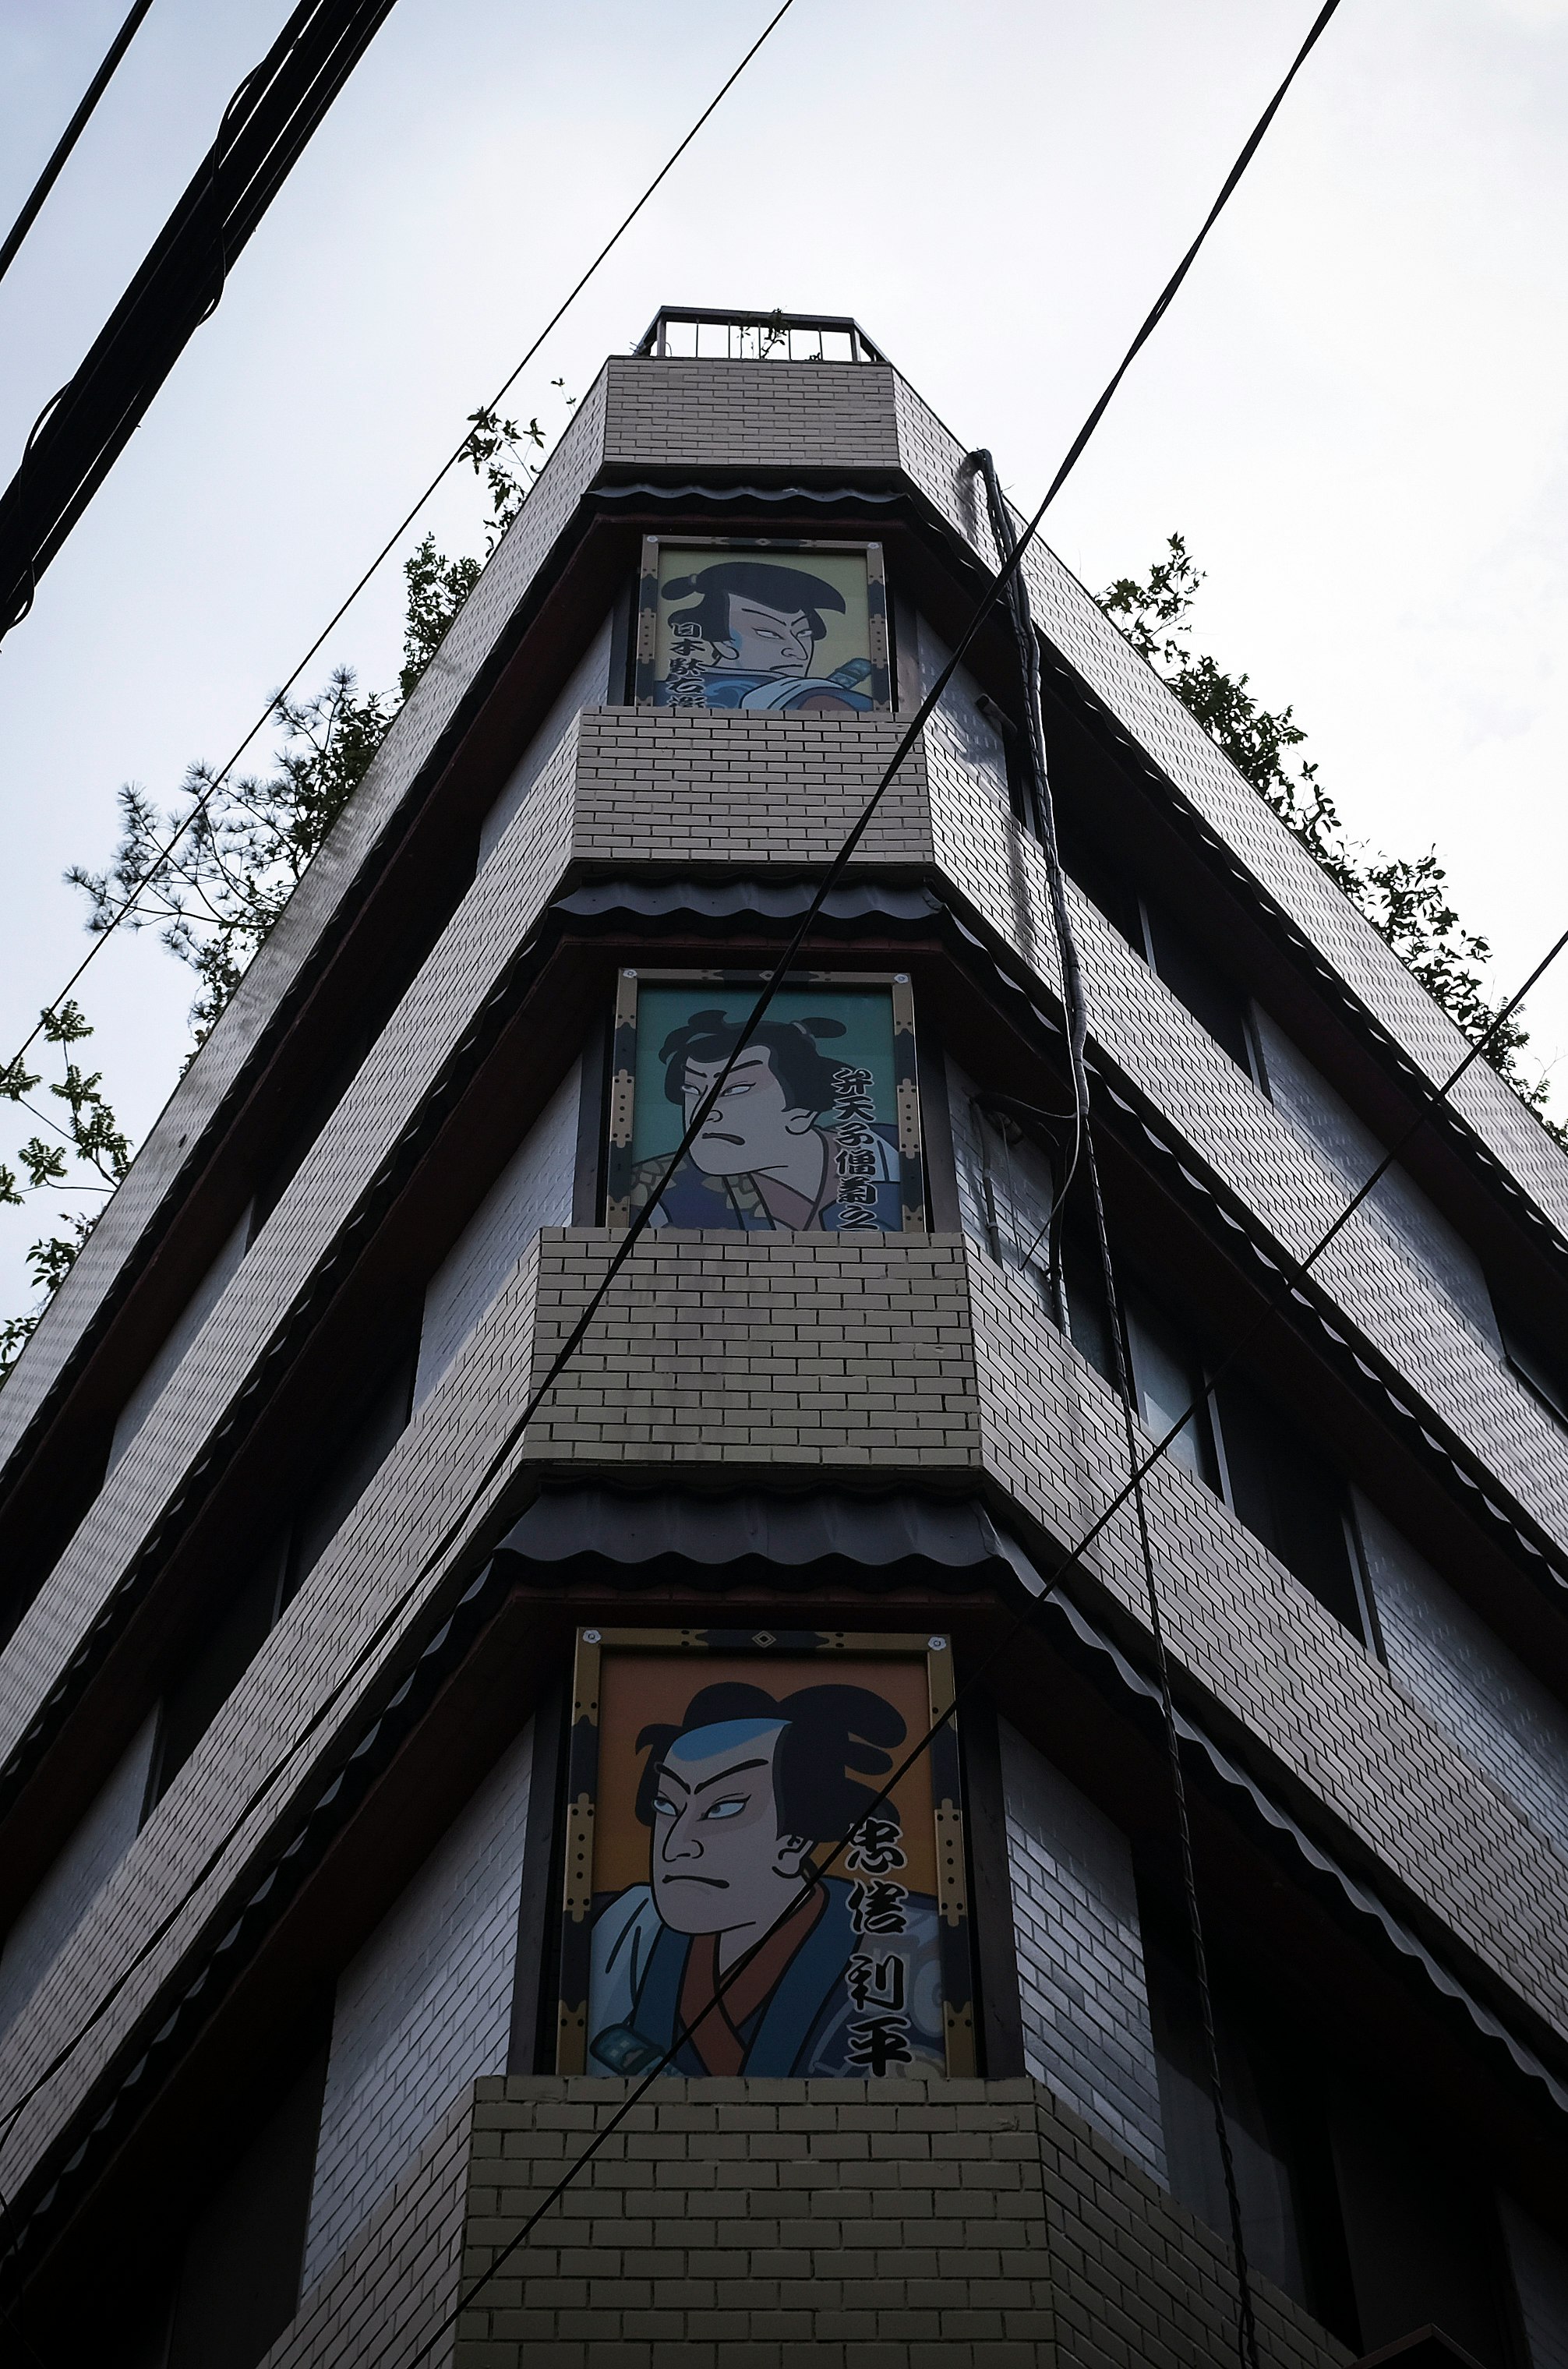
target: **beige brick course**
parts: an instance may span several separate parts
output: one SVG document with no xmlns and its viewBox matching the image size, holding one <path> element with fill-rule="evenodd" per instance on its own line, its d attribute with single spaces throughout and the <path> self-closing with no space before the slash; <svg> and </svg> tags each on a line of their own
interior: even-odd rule
<svg viewBox="0 0 1568 2369">
<path fill-rule="evenodd" d="M 1234 2283 L 1218 2238 L 1033 2081 L 696 2082 L 663 2079 L 521 2247 L 486 2276 L 572 2158 L 620 2106 L 629 2084 L 541 2077 L 480 2081 L 454 2112 L 441 2147 L 466 2147 L 461 2179 L 409 2180 L 314 2292 L 264 2369 L 404 2369 L 430 2335 L 449 2262 L 461 2247 L 461 2295 L 475 2298 L 431 2361 L 455 2369 L 1193 2369 L 1234 2359 Z M 1270 2369 L 1339 2369 L 1348 2355 L 1292 2301 L 1263 2283 L 1257 2296 L 1261 2357 Z M 402 2262 L 411 2265 L 406 2304 L 399 2289 Z"/>
</svg>

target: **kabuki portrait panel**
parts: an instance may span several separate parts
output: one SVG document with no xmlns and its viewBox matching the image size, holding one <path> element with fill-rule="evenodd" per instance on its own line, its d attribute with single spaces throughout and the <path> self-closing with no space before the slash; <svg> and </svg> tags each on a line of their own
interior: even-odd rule
<svg viewBox="0 0 1568 2369">
<path fill-rule="evenodd" d="M 616 1014 L 607 1189 L 607 1222 L 625 1225 L 653 1198 L 653 1227 L 795 1231 L 919 1231 L 926 1225 L 910 983 L 905 975 L 793 974 L 749 1036 L 745 1031 L 763 981 L 761 973 L 627 971 L 621 974 Z M 698 1115 L 702 1124 L 683 1153 L 679 1150 Z"/>
<path fill-rule="evenodd" d="M 917 2071 L 971 2072 L 973 2037 L 956 1741 L 952 1728 L 950 1657 L 945 1638 L 585 1630 L 579 1634 L 569 1776 L 558 2069 L 632 2077 L 658 2067 L 679 2075 L 881 2077 Z"/>
<path fill-rule="evenodd" d="M 847 715 L 887 709 L 890 703 L 886 598 L 879 545 L 789 542 L 664 541 L 645 539 L 637 634 L 635 697 L 638 704 L 691 712 L 713 710 Z"/>
</svg>

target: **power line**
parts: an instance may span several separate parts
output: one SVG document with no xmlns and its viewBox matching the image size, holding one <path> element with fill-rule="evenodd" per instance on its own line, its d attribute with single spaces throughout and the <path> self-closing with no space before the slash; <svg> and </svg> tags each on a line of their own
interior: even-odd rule
<svg viewBox="0 0 1568 2369">
<path fill-rule="evenodd" d="M 712 1995 L 690 2024 L 681 2026 L 668 2051 L 641 2078 L 406 2365 L 418 2368 L 515 2253 L 679 2055 L 686 2042 L 797 1907 L 793 1902 L 715 1983 Z M 873 1815 L 888 1801 L 982 1678 L 1037 1619 L 1040 1608 L 1127 1500 L 1140 1493 L 1142 1483 L 1204 1402 L 1207 1391 L 1186 1406 L 1140 1462 L 1136 1457 L 1130 1477 L 1047 1579 L 1041 1598 L 1030 1600 L 955 1689 L 952 1700 L 886 1781 L 864 1815 Z M 1491 1025 L 1298 1267 L 1298 1278 L 1304 1275 L 1528 992 L 1568 944 L 1565 931 L 1493 1022 Z M 1178 1774 L 1185 1883 L 1193 1896 L 1190 1828 L 1186 1822 L 1185 1775 L 1181 1775 L 1180 1741 L 1156 1592 L 1153 1596 L 1162 1722 Z M 1249 2368 L 1257 2359 L 1255 2324 L 1246 2276 L 1244 2249 L 1239 2248 L 1239 2347 Z M 1284 1304 L 1296 1278 L 1285 1276 L 1273 1299 L 1216 1370 L 1217 1378 Z M 1240 2204 L 1227 2135 L 1221 2143 L 1234 2244 L 1240 2223 Z M 1200 1957 L 1206 2028 L 1210 2052 L 1218 2052 L 1205 1957 Z M 811 1882 L 819 1882 L 853 1841 L 853 1834 L 842 1838 L 814 1871 Z M 1124 1368 L 1119 1393 L 1125 1409 L 1130 1405 Z M 1139 1521 L 1143 1552 L 1149 1558 L 1147 1527 Z M 366 2366 L 376 2369 L 385 2349 Z"/>
<path fill-rule="evenodd" d="M 1085 446 L 1111 395 L 1136 353 L 1162 315 L 1195 258 L 1220 207 L 1239 179 L 1285 93 L 1337 6 L 1337 0 L 1329 0 L 1279 91 L 1229 177 L 1220 200 L 1214 206 L 1199 239 L 1194 244 L 1132 346 L 1106 393 L 1101 399 L 1076 441 L 1068 463 L 1055 479 L 1039 509 L 1005 560 L 1003 566 L 979 608 L 962 641 L 918 711 L 876 789 L 837 855 L 815 898 L 770 978 L 723 1070 L 696 1113 L 685 1135 L 662 1175 L 658 1192 L 651 1196 L 624 1238 L 600 1285 L 553 1362 L 549 1372 L 498 1449 L 494 1452 L 479 1482 L 463 1510 L 433 1553 L 436 1561 L 452 1543 L 488 1485 L 500 1472 L 509 1455 L 544 1399 L 554 1387 L 585 1333 L 612 1284 L 647 1224 L 664 1191 L 694 1136 L 721 1093 L 738 1055 L 744 1049 L 824 904 L 826 897 L 860 842 L 884 794 L 920 733 L 986 616 L 1004 589 L 1014 578 L 1026 542 L 1032 537 L 1043 518 L 1044 511 L 1062 486 L 1072 462 Z M 1186 1408 L 1149 1454 L 1140 1462 L 1135 1453 L 1135 1436 L 1130 1425 L 1130 1396 L 1125 1369 L 1120 1376 L 1123 1407 L 1128 1412 L 1128 1443 L 1133 1465 L 1130 1478 L 1112 1500 L 1079 1543 L 1059 1565 L 1051 1584 L 1078 1563 L 1091 1543 L 1120 1506 L 1132 1495 L 1139 1501 L 1143 1551 L 1152 1600 L 1155 1637 L 1162 1661 L 1162 1691 L 1166 1710 L 1179 1784 L 1180 1775 L 1179 1741 L 1176 1739 L 1157 1596 L 1153 1591 L 1152 1564 L 1146 1527 L 1142 1519 L 1141 1482 L 1191 1419 L 1196 1406 Z M 1480 1057 L 1490 1040 L 1568 943 L 1568 932 L 1554 945 L 1516 993 L 1493 1021 L 1383 1161 L 1349 1201 L 1339 1216 L 1303 1261 L 1298 1263 L 1297 1276 L 1302 1278 L 1412 1138 L 1418 1130 L 1433 1109 L 1449 1094 L 1471 1063 Z M 499 2261 L 513 2252 L 663 2067 L 657 2066 L 619 2114 L 596 2137 L 591 2146 L 568 2170 L 534 2215 L 487 2271 L 458 2308 L 466 2308 L 499 2265 Z M 357 1658 L 309 1725 L 291 1747 L 287 1758 L 266 1780 L 261 1792 L 255 1794 L 241 1815 L 240 1825 L 270 1787 L 354 1676 L 365 1651 L 372 1650 L 388 1625 L 406 1605 L 420 1581 L 434 1567 L 430 1557 L 395 1607 L 368 1648 Z M 158 1933 L 132 1962 L 109 1998 L 102 2003 L 88 2025 L 82 2029 L 61 2057 L 40 2078 L 13 2110 L 6 2124 L 6 2133 L 14 2127 L 16 2117 L 59 2068 L 153 1945 L 169 1927 L 226 1847 L 239 1826 L 232 1828 L 225 1841 Z M 1277 1311 L 1291 1286 L 1287 1279 L 1275 1298 L 1233 1347 L 1224 1364 L 1232 1360 L 1266 1321 Z M 989 1667 L 1019 1631 L 1034 1618 L 1035 1607 L 1027 1607 L 980 1665 L 981 1670 Z M 904 1764 L 907 1771 L 939 1730 L 934 1727 Z M 720 1984 L 709 2007 L 715 2005 L 727 1983 Z M 1246 2351 L 1246 2302 L 1243 2300 L 1243 2352 Z M 981 1672 L 978 1670 L 965 1682 L 965 1693 Z M 1184 1847 L 1190 1853 L 1190 1842 L 1184 1833 Z M 1117 1320 L 1113 1298 L 1113 1323 Z M 1104 1232 L 1103 1209 L 1098 1219 Z M 886 1791 L 899 1780 L 895 1776 Z M 1239 2251 L 1239 2270 L 1243 2271 L 1242 2260 Z M 1075 1086 L 1075 1103 L 1080 1099 Z M 731 1973 L 740 1972 L 740 1963 Z M 1230 2180 L 1233 2194 L 1233 2178 Z"/>
<path fill-rule="evenodd" d="M 1078 459 L 1128 367 L 1173 299 L 1299 68 L 1339 5 L 1327 0 L 1283 82 L 1245 144 L 1197 238 L 1188 247 L 1070 450 L 1070 454 L 980 600 L 956 647 L 922 699 L 863 810 L 844 839 L 760 994 L 716 1079 L 698 1105 L 655 1191 L 634 1217 L 578 1320 L 519 1415 L 511 1423 L 457 1513 L 303 1728 L 252 1793 L 173 1907 L 132 1956 L 90 2015 L 12 2106 L 0 2127 L 2 2147 L 20 2114 L 74 2053 L 180 1917 L 238 1835 L 380 1646 L 460 1535 L 569 1363 L 715 1102 L 859 845 L 888 789 L 991 611 L 1005 595 L 1048 508 Z M 786 0 L 689 134 L 684 146 L 793 3 Z M 1074 1561 L 1109 1518 L 1114 1505 L 1076 1550 Z M 1118 1505 L 1142 1477 L 1136 1474 Z"/>
<path fill-rule="evenodd" d="M 60 140 L 22 207 L 0 251 L 0 280 L 6 272 L 152 4 L 152 0 L 135 0 Z"/>
<path fill-rule="evenodd" d="M 393 0 L 301 0 L 264 60 L 246 76 L 227 103 L 216 138 L 83 362 L 38 417 L 12 480 L 0 496 L 0 637 L 30 611 L 40 577 L 89 503 L 194 334 L 221 300 L 228 273 L 393 6 Z"/>
<path fill-rule="evenodd" d="M 74 989 L 104 944 L 201 813 L 236 764 L 453 468 L 466 456 L 472 441 L 471 434 L 461 441 L 423 489 L 220 770 L 208 783 L 109 918 L 94 934 L 93 943 L 56 996 L 41 1011 L 55 1012 Z M 493 414 L 530 363 L 794 5 L 794 0 L 784 0 L 561 302 L 484 410 Z M 14 1056 L 19 1063 L 46 1024 L 41 1016 Z"/>
<path fill-rule="evenodd" d="M 1052 922 L 1061 979 L 1075 1116 L 1071 1154 L 1059 1192 L 1053 1195 L 1054 1250 L 1047 1262 L 1063 1335 L 1071 1335 L 1061 1256 L 1061 1214 L 1082 1158 L 1091 1205 L 1135 1516 L 1146 1606 L 1151 1631 L 1175 1813 L 1182 1885 L 1205 2039 L 1210 2100 L 1226 2196 L 1237 2281 L 1237 2342 L 1241 2369 L 1258 2369 L 1256 2327 L 1243 2224 L 1224 2091 L 1165 1631 L 1138 1451 L 1130 1351 L 1116 1274 L 1091 1114 L 1087 1064 L 1088 1005 L 1057 834 L 1040 688 L 1040 650 L 1022 576 L 1014 576 L 1010 601 L 1019 650 L 1036 825 L 1044 851 Z M 989 452 L 971 456 L 982 470 L 997 547 L 1009 549 L 1013 530 Z"/>
</svg>

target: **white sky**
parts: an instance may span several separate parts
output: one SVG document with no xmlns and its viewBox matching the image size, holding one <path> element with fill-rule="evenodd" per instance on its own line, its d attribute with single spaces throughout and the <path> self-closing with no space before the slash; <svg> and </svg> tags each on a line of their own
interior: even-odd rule
<svg viewBox="0 0 1568 2369">
<path fill-rule="evenodd" d="M 1497 985 L 1512 987 L 1568 919 L 1561 819 L 1567 612 L 1568 0 L 1345 0 L 1201 261 L 1054 511 L 1050 540 L 1092 587 L 1145 565 L 1178 527 L 1207 570 L 1198 642 L 1299 717 L 1353 834 L 1401 853 L 1437 844 L 1464 918 L 1494 939 Z M 751 0 L 721 12 L 593 0 L 556 12 L 496 0 L 401 0 L 373 44 L 0 658 L 0 1040 L 8 1054 L 86 944 L 63 866 L 108 855 L 122 780 L 170 796 L 189 759 L 220 761 L 770 12 Z M 961 437 L 991 445 L 1011 492 L 1031 508 L 1307 28 L 1314 0 L 801 0 L 509 403 L 557 419 L 555 376 L 579 393 L 664 302 L 853 312 Z M 0 467 L 7 475 L 40 406 L 75 366 L 206 147 L 230 91 L 276 36 L 287 0 L 158 0 L 0 293 Z M 0 0 L 0 219 L 8 223 L 121 17 L 127 0 Z M 108 1086 L 140 1137 L 177 1077 L 192 982 L 148 935 L 107 949 L 83 989 Z M 401 582 L 395 566 L 326 652 L 379 685 L 395 678 Z M 1531 1006 L 1536 1051 L 1568 1085 L 1568 961 Z M 48 1208 L 0 1216 L 0 1314 L 22 1303 L 21 1253 Z M 477 517 L 464 495 L 433 519 L 455 549 Z"/>
</svg>

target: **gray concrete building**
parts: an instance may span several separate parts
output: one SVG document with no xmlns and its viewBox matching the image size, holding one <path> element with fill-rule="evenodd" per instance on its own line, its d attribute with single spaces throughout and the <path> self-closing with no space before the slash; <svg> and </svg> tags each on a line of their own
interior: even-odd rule
<svg viewBox="0 0 1568 2369">
<path fill-rule="evenodd" d="M 1072 1140 L 1059 951 L 1024 783 L 1024 687 L 1005 614 L 981 628 L 673 1175 L 681 1132 L 1000 562 L 972 456 L 853 324 L 661 315 L 641 349 L 609 361 L 0 1394 L 0 2306 L 13 2359 L 144 2369 L 1126 2369 L 1236 2360 L 1236 2290 L 1138 1529 L 1126 1506 L 1068 1561 L 1127 1475 L 1110 1332 Z M 1196 1408 L 1147 1485 L 1261 2362 L 1330 2369 L 1437 2329 L 1407 2356 L 1530 2369 L 1568 2365 L 1568 1157 L 1483 1061 L 1436 1104 L 1463 1038 L 1043 544 L 1025 558 L 1055 798 L 1088 998 L 1093 1124 L 1143 1445 Z M 650 1222 L 519 1442 L 516 1422 L 650 1200 Z M 1303 1281 L 1282 1281 L 1393 1145 L 1399 1159 Z M 596 2137 L 593 2159 L 526 2237 L 528 2219 Z"/>
</svg>

